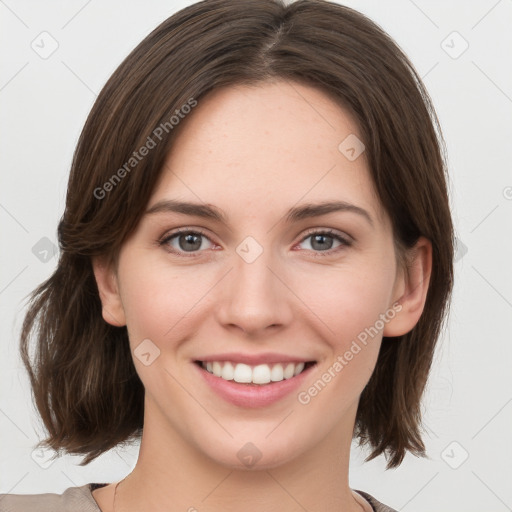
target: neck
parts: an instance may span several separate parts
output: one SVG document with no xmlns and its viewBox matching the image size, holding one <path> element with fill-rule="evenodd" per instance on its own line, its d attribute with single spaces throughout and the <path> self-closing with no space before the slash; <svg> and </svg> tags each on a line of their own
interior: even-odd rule
<svg viewBox="0 0 512 512">
<path fill-rule="evenodd" d="M 220 465 L 184 441 L 179 433 L 165 426 L 164 418 L 147 407 L 146 415 L 138 459 L 135 468 L 118 486 L 115 501 L 115 512 L 131 512 L 137 510 L 180 510 L 193 512 L 202 510 L 232 512 L 242 509 L 247 512 L 273 511 L 286 512 L 299 509 L 310 510 L 360 512 L 361 508 L 348 485 L 348 471 L 352 429 L 344 427 L 330 433 L 313 449 L 283 464 L 263 469 L 254 468 L 243 470 Z"/>
</svg>

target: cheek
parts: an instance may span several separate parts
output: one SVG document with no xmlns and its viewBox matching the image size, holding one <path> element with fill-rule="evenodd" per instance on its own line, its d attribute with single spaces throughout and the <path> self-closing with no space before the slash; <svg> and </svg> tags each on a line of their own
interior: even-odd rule
<svg viewBox="0 0 512 512">
<path fill-rule="evenodd" d="M 148 262 L 144 266 L 137 262 L 137 255 L 124 261 L 119 269 L 123 286 L 121 291 L 121 295 L 131 344 L 135 345 L 144 339 L 148 338 L 160 345 L 160 340 L 173 336 L 179 335 L 182 321 L 191 312 L 201 296 L 200 282 L 190 274 L 185 279 L 183 274 L 164 266 L 160 263 Z"/>
<path fill-rule="evenodd" d="M 376 364 L 382 340 L 382 333 L 384 326 L 381 315 L 385 315 L 390 291 L 390 279 L 382 274 L 366 275 L 351 273 L 350 275 L 340 276 L 338 282 L 331 280 L 330 285 L 316 288 L 315 300 L 311 309 L 315 311 L 329 329 L 323 338 L 327 345 L 326 357 L 317 368 L 314 376 L 305 388 L 300 389 L 296 397 L 301 411 L 309 418 L 323 417 L 325 422 L 321 427 L 327 431 L 331 424 L 342 424 L 343 419 L 355 413 L 359 397 L 371 376 Z M 308 435 L 315 435 L 313 422 L 304 426 L 313 429 Z"/>
<path fill-rule="evenodd" d="M 309 272 L 307 280 L 297 278 L 293 286 L 309 311 L 308 315 L 317 317 L 324 328 L 325 337 L 330 340 L 334 348 L 341 350 L 361 333 L 377 324 L 377 329 L 381 332 L 383 327 L 378 320 L 388 309 L 394 280 L 394 268 L 373 264 L 325 269 L 320 269 Z"/>
<path fill-rule="evenodd" d="M 309 308 L 322 322 L 317 322 L 322 332 L 321 336 L 327 348 L 326 358 L 318 368 L 314 386 L 310 389 L 302 389 L 303 395 L 297 397 L 300 404 L 316 403 L 307 412 L 314 410 L 321 414 L 322 408 L 329 407 L 336 417 L 341 418 L 348 407 L 356 401 L 371 376 L 377 360 L 385 324 L 382 319 L 389 311 L 389 302 L 394 281 L 394 267 L 374 261 L 368 261 L 364 265 L 341 268 L 309 274 L 306 287 L 303 283 L 300 295 Z"/>
</svg>

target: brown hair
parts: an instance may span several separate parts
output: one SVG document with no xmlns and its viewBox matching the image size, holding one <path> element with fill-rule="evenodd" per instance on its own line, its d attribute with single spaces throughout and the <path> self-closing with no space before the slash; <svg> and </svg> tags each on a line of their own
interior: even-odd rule
<svg viewBox="0 0 512 512">
<path fill-rule="evenodd" d="M 423 235 L 432 242 L 433 266 L 424 310 L 416 326 L 405 335 L 383 341 L 374 373 L 360 397 L 354 435 L 372 448 L 369 460 L 384 452 L 388 457 L 388 468 L 399 465 L 407 451 L 424 456 L 425 448 L 420 435 L 420 402 L 427 380 L 436 343 L 445 319 L 453 280 L 453 230 L 446 185 L 445 147 L 434 108 L 417 72 L 396 43 L 376 24 L 355 10 L 322 0 L 301 0 L 287 5 L 281 0 L 206 0 L 182 9 L 159 25 L 126 58 L 104 86 L 87 119 L 73 158 L 64 213 L 57 230 L 61 252 L 55 273 L 32 293 L 21 336 L 21 353 L 31 381 L 35 401 L 49 436 L 38 444 L 86 456 L 82 466 L 120 443 L 136 440 L 142 434 L 144 388 L 136 372 L 130 352 L 126 327 L 115 327 L 103 321 L 101 304 L 90 257 L 104 255 L 114 261 L 124 240 L 139 222 L 181 125 L 168 121 L 213 89 L 236 84 L 254 85 L 276 79 L 297 81 L 321 89 L 351 113 L 358 124 L 376 191 L 392 222 L 396 247 L 409 248 Z M 151 139 L 156 144 L 143 159 L 131 162 L 134 153 Z M 32 362 L 28 354 L 31 334 L 37 338 Z"/>
</svg>

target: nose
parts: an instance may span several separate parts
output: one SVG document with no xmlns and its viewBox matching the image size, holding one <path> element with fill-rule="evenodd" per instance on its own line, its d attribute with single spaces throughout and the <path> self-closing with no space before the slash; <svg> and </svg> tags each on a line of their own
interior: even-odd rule
<svg viewBox="0 0 512 512">
<path fill-rule="evenodd" d="M 216 309 L 219 322 L 226 328 L 238 328 L 248 335 L 256 337 L 271 329 L 281 328 L 289 323 L 292 317 L 292 310 L 290 301 L 293 295 L 286 285 L 286 278 L 277 261 L 272 259 L 269 251 L 264 251 L 256 260 L 249 263 L 236 254 L 234 260 L 234 266 L 227 276 L 222 288 L 219 307 Z"/>
</svg>

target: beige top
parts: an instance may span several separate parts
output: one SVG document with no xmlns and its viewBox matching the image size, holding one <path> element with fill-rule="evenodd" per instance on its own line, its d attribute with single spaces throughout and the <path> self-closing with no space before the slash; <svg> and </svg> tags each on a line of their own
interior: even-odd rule
<svg viewBox="0 0 512 512">
<path fill-rule="evenodd" d="M 90 483 L 77 487 L 71 487 L 67 489 L 61 494 L 50 493 L 25 495 L 9 494 L 0 494 L 0 512 L 102 512 L 93 497 L 92 492 L 97 488 L 102 487 L 109 484 Z M 396 512 L 395 510 L 379 502 L 369 494 L 358 490 L 356 492 L 362 496 L 369 502 L 372 507 L 374 512 Z"/>
</svg>

